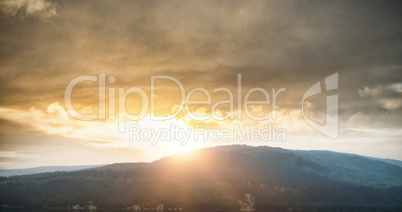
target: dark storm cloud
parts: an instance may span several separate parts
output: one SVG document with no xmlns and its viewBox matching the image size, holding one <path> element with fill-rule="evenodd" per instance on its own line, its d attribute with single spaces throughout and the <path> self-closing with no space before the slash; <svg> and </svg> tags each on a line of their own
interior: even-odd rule
<svg viewBox="0 0 402 212">
<path fill-rule="evenodd" d="M 24 107 L 47 105 L 56 101 L 63 102 L 64 88 L 70 80 L 79 75 L 104 73 L 116 75 L 118 86 L 127 87 L 136 86 L 148 88 L 150 76 L 154 74 L 171 74 L 183 82 L 187 87 L 204 86 L 212 89 L 218 87 L 234 87 L 236 83 L 236 73 L 242 73 L 245 87 L 287 88 L 285 107 L 292 108 L 299 107 L 303 92 L 316 82 L 335 72 L 339 72 L 341 114 L 344 120 L 360 111 L 367 112 L 367 101 L 359 94 L 359 90 L 379 86 L 385 87 L 402 82 L 401 70 L 402 32 L 399 1 L 303 1 L 274 1 L 270 2 L 256 1 L 197 1 L 193 2 L 175 1 L 103 1 L 95 3 L 91 1 L 57 1 L 47 5 L 57 5 L 56 12 L 45 20 L 33 15 L 17 20 L 10 18 L 1 19 L 0 30 L 0 64 L 2 81 L 0 99 L 2 105 L 17 105 Z M 85 104 L 94 104 L 95 100 L 88 101 L 88 90 L 77 97 Z M 374 117 L 390 111 L 384 108 L 367 114 Z M 392 99 L 401 99 L 401 93 L 395 92 Z M 12 14 L 3 10 L 3 16 Z M 399 114 L 399 109 L 390 112 Z"/>
<path fill-rule="evenodd" d="M 63 124 L 73 130 L 60 110 L 47 112 L 49 105 L 57 106 L 64 105 L 64 91 L 70 80 L 81 75 L 105 73 L 116 77 L 116 83 L 108 86 L 128 88 L 133 86 L 140 87 L 149 92 L 150 79 L 151 75 L 168 75 L 178 78 L 184 85 L 187 92 L 194 87 L 204 87 L 211 92 L 217 87 L 227 87 L 235 91 L 238 73 L 242 74 L 243 93 L 253 87 L 262 87 L 269 91 L 273 88 L 286 88 L 277 101 L 280 108 L 290 111 L 284 114 L 300 114 L 291 120 L 301 120 L 300 108 L 303 94 L 308 88 L 331 74 L 339 72 L 339 96 L 341 135 L 352 140 L 366 140 L 378 142 L 374 150 L 381 149 L 383 155 L 399 156 L 399 139 L 402 120 L 402 48 L 401 1 L 182 1 L 99 1 L 77 0 L 68 1 L 44 0 L 0 0 L 0 109 L 4 118 L 0 120 L 0 167 L 47 165 L 52 162 L 74 164 L 90 159 L 89 163 L 106 163 L 120 161 L 131 161 L 134 154 L 141 158 L 139 149 L 120 150 L 109 147 L 110 141 L 96 138 L 92 141 L 82 140 L 63 134 L 50 134 L 50 130 L 60 130 Z M 73 103 L 81 108 L 97 108 L 97 84 L 88 82 L 79 84 L 73 92 Z M 177 87 L 168 86 L 159 88 L 164 108 L 169 111 L 178 95 Z M 309 99 L 317 116 L 325 113 L 325 93 Z"/>
<path fill-rule="evenodd" d="M 0 19 L 17 19 L 22 20 L 26 18 L 30 18 L 33 17 L 42 19 L 50 17 L 56 15 L 57 5 L 58 4 L 51 0 L 2 0 L 0 3 Z"/>
</svg>

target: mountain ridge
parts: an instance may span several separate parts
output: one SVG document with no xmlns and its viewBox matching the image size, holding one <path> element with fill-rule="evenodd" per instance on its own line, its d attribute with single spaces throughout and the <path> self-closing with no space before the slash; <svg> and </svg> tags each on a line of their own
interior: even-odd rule
<svg viewBox="0 0 402 212">
<path fill-rule="evenodd" d="M 98 165 L 77 165 L 67 166 L 63 165 L 57 166 L 58 165 L 50 166 L 41 166 L 28 168 L 12 169 L 0 169 L 0 177 L 5 177 L 21 175 L 26 175 L 42 173 L 51 172 L 64 171 L 68 172 L 69 171 L 77 171 L 86 169 L 99 168 L 110 168 L 115 169 L 114 165 L 120 164 L 119 167 L 123 164 L 126 166 L 130 166 L 130 164 L 146 164 L 161 160 L 161 159 L 173 156 L 175 155 L 170 155 L 172 156 L 166 156 L 151 162 L 125 162 L 108 164 Z M 357 154 L 349 153 L 338 152 L 329 150 L 301 150 L 285 149 L 280 147 L 260 146 L 254 146 L 259 148 L 270 148 L 281 151 L 292 151 L 301 153 L 306 152 L 326 153 L 333 154 L 341 154 L 347 156 L 355 156 L 384 162 L 401 167 L 402 167 L 402 161 L 394 159 L 386 158 L 380 158 L 361 155 Z M 243 145 L 221 145 L 213 147 L 206 148 L 202 148 L 204 149 L 224 147 L 224 148 L 237 147 L 253 147 L 253 146 Z M 187 154 L 185 153 L 180 153 L 176 155 Z"/>
<path fill-rule="evenodd" d="M 77 166 L 42 166 L 29 168 L 15 169 L 0 169 L 0 176 L 6 177 L 11 176 L 22 175 L 26 175 L 42 173 L 50 172 L 63 171 L 76 171 L 80 170 L 93 168 L 103 166 L 105 165 L 79 165 Z"/>
<path fill-rule="evenodd" d="M 352 208 L 357 207 L 391 207 L 402 208 L 400 201 L 402 197 L 402 167 L 362 156 L 332 152 L 289 150 L 278 148 L 234 145 L 206 148 L 162 158 L 149 163 L 119 163 L 71 172 L 59 172 L 7 177 L 0 177 L 0 204 L 14 205 L 26 207 L 41 207 L 45 206 L 66 207 L 91 201 L 103 208 L 124 208 L 134 204 L 149 205 L 163 204 L 170 207 L 180 207 L 188 209 L 237 209 L 239 200 L 243 199 L 246 192 L 255 195 L 257 208 L 294 207 L 327 207 L 332 209 L 342 207 Z"/>
</svg>

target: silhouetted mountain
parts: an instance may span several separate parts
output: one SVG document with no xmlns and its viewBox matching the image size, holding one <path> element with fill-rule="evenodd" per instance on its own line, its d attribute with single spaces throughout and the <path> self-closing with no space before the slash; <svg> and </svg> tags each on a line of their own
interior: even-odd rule
<svg viewBox="0 0 402 212">
<path fill-rule="evenodd" d="M 58 172 L 0 178 L 0 204 L 16 205 L 28 207 L 53 206 L 66 207 L 91 201 L 104 208 L 123 208 L 137 203 L 149 207 L 160 203 L 168 207 L 175 207 L 209 209 L 238 209 L 238 201 L 244 198 L 245 193 L 254 194 L 257 208 L 284 209 L 291 207 L 313 209 L 338 209 L 363 210 L 383 208 L 387 210 L 402 208 L 402 167 L 382 161 L 356 155 L 322 151 L 300 151 L 266 147 L 234 146 L 220 146 L 172 156 L 149 163 L 133 163 L 115 164 L 73 172 Z"/>
<path fill-rule="evenodd" d="M 64 171 L 74 171 L 92 168 L 103 166 L 104 165 L 83 165 L 79 166 L 45 166 L 32 168 L 20 169 L 0 169 L 0 176 L 6 176 L 25 175 L 41 173 L 49 172 Z"/>
<path fill-rule="evenodd" d="M 402 161 L 391 159 L 376 158 L 372 158 L 371 156 L 371 159 L 383 161 L 391 164 L 397 165 L 401 167 L 402 167 Z"/>
</svg>

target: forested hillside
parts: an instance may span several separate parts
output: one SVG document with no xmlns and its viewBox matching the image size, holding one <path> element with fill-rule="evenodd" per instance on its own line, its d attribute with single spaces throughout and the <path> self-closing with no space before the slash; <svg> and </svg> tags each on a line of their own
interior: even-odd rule
<svg viewBox="0 0 402 212">
<path fill-rule="evenodd" d="M 385 162 L 355 155 L 321 151 L 298 151 L 267 147 L 231 146 L 209 148 L 164 158 L 150 163 L 136 163 L 114 164 L 96 168 L 71 172 L 58 172 L 0 178 L 0 204 L 28 207 L 59 206 L 66 208 L 76 204 L 85 204 L 90 201 L 102 208 L 124 208 L 135 204 L 148 205 L 163 204 L 167 207 L 178 207 L 190 209 L 238 209 L 238 201 L 244 198 L 246 192 L 254 195 L 257 209 L 298 207 L 303 208 L 377 208 L 396 209 L 402 207 L 402 167 Z"/>
</svg>

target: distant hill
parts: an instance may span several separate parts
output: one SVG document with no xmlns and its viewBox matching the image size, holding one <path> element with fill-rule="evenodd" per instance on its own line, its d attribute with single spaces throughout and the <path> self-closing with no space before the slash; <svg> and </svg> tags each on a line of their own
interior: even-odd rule
<svg viewBox="0 0 402 212">
<path fill-rule="evenodd" d="M 401 171 L 401 167 L 397 165 L 397 162 L 401 163 L 401 161 L 391 160 L 372 158 L 351 154 L 340 153 L 327 151 L 297 151 L 294 153 L 325 167 L 328 169 L 328 173 L 318 173 L 322 176 L 325 176 L 333 180 L 352 183 L 353 184 L 378 187 L 402 186 Z"/>
<path fill-rule="evenodd" d="M 67 207 L 77 204 L 85 205 L 90 201 L 103 208 L 124 208 L 137 204 L 150 208 L 158 204 L 163 204 L 167 207 L 181 207 L 186 209 L 225 210 L 238 210 L 238 201 L 243 199 L 246 192 L 254 195 L 257 209 L 267 209 L 279 211 L 296 208 L 302 211 L 368 211 L 372 210 L 399 211 L 402 207 L 402 167 L 379 160 L 356 155 L 324 151 L 308 151 L 288 150 L 279 148 L 240 146 L 224 146 L 202 149 L 192 152 L 171 156 L 149 163 L 131 163 L 115 164 L 72 172 L 58 172 L 0 178 L 0 204 L 29 207 Z"/>
<path fill-rule="evenodd" d="M 402 167 L 402 161 L 391 159 L 374 158 L 373 158 L 371 156 L 370 159 L 378 160 L 386 162 L 392 164 Z"/>
<path fill-rule="evenodd" d="M 41 173 L 47 172 L 66 171 L 74 171 L 92 168 L 103 166 L 104 165 L 83 165 L 79 166 L 47 166 L 31 168 L 21 169 L 0 169 L 0 176 L 8 176 L 23 175 L 27 175 Z"/>
</svg>

